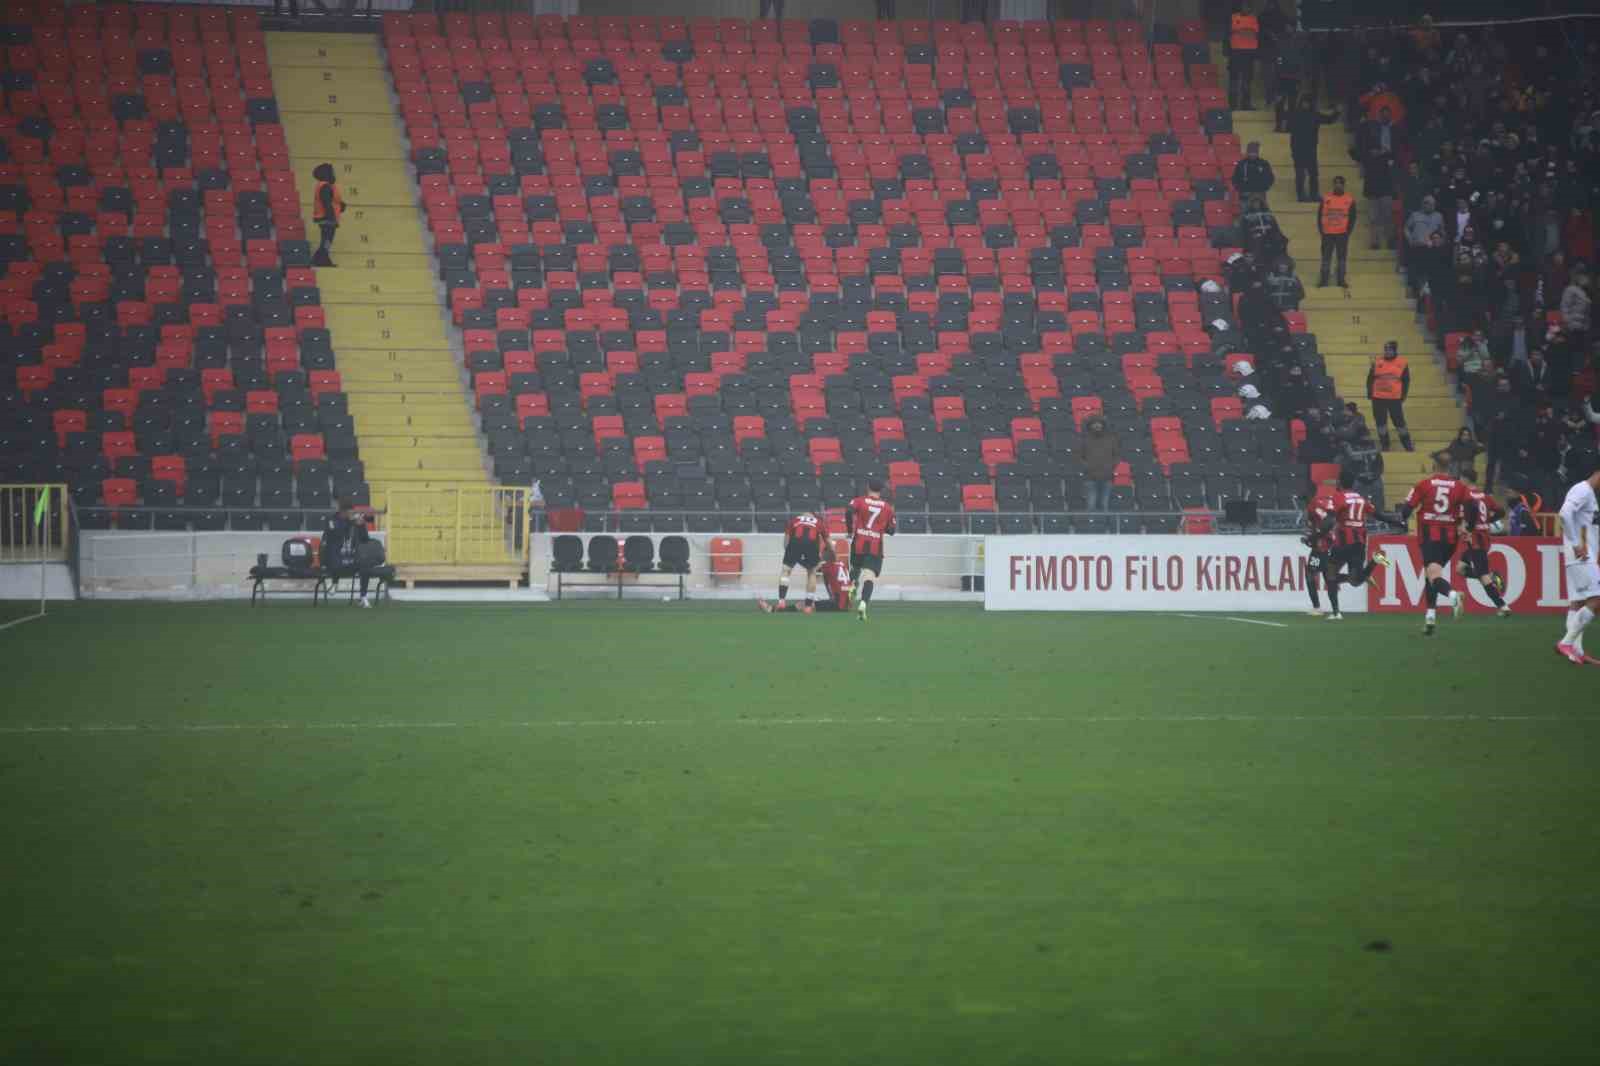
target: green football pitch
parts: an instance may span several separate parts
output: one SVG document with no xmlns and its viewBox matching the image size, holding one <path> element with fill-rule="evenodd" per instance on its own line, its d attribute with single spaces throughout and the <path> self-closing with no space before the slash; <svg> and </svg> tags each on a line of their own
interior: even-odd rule
<svg viewBox="0 0 1600 1066">
<path fill-rule="evenodd" d="M 971 607 L 877 604 L 872 620 L 761 616 L 748 605 L 644 604 L 541 607 L 385 605 L 380 609 L 86 603 L 0 633 L 8 679 L 1 717 L 0 1062 L 23 1064 L 404 1064 L 1107 1064 L 1550 1064 L 1593 1060 L 1600 981 L 1600 715 L 1593 695 L 1600 673 L 1563 664 L 1551 651 L 1560 618 L 1449 621 L 1428 641 L 1413 617 L 1247 622 L 1158 615 L 989 615 Z"/>
</svg>

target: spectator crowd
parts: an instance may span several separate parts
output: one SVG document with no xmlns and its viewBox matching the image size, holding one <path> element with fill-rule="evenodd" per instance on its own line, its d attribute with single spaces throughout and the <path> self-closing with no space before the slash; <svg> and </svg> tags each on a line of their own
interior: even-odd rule
<svg viewBox="0 0 1600 1066">
<path fill-rule="evenodd" d="M 1260 5 L 1263 69 L 1282 71 L 1265 84 L 1280 121 L 1303 140 L 1314 140 L 1317 125 L 1343 118 L 1352 134 L 1351 158 L 1360 166 L 1361 234 L 1371 247 L 1398 247 L 1409 287 L 1452 354 L 1470 410 L 1470 427 L 1446 451 L 1460 469 L 1475 469 L 1484 485 L 1560 500 L 1570 455 L 1595 452 L 1600 419 L 1588 397 L 1594 386 L 1595 339 L 1591 326 L 1596 257 L 1595 210 L 1600 204 L 1600 32 L 1580 19 L 1437 28 L 1428 17 L 1416 25 L 1310 35 L 1297 34 L 1270 0 Z M 1316 195 L 1314 153 L 1310 181 L 1304 184 L 1297 155 L 1296 196 Z M 1313 416 L 1322 424 L 1344 419 L 1345 411 Z M 1323 89 L 1331 110 L 1315 108 Z M 1296 89 L 1311 95 L 1293 104 Z"/>
</svg>

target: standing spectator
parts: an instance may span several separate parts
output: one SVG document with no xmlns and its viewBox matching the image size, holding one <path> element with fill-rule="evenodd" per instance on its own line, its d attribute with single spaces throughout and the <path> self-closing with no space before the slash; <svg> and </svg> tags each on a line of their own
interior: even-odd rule
<svg viewBox="0 0 1600 1066">
<path fill-rule="evenodd" d="M 1417 209 L 1410 214 L 1406 221 L 1404 231 L 1406 254 L 1406 263 L 1413 283 L 1419 286 L 1434 273 L 1436 266 L 1432 261 L 1440 244 L 1434 241 L 1435 236 L 1442 237 L 1445 225 L 1443 216 L 1436 208 L 1434 198 L 1430 195 L 1424 195 Z"/>
<path fill-rule="evenodd" d="M 1457 350 L 1457 355 L 1460 372 L 1464 377 L 1475 377 L 1484 373 L 1487 368 L 1493 368 L 1487 340 L 1482 330 L 1475 330 L 1462 340 Z"/>
<path fill-rule="evenodd" d="M 1381 247 L 1394 248 L 1393 200 L 1395 193 L 1395 154 L 1398 147 L 1398 131 L 1393 124 L 1391 108 L 1382 107 L 1378 119 L 1364 122 L 1358 137 L 1358 150 L 1363 176 L 1363 194 L 1369 204 L 1370 248 L 1375 249 Z"/>
<path fill-rule="evenodd" d="M 1325 114 L 1317 111 L 1312 95 L 1304 95 L 1288 117 L 1287 124 L 1290 136 L 1291 151 L 1295 172 L 1296 197 L 1299 202 L 1316 202 L 1320 200 L 1318 154 L 1321 126 L 1336 122 L 1340 116 L 1337 110 Z"/>
<path fill-rule="evenodd" d="M 1116 468 L 1121 460 L 1119 437 L 1109 429 L 1103 416 L 1096 414 L 1087 419 L 1077 450 L 1077 458 L 1085 478 L 1085 509 L 1091 513 L 1109 510 L 1109 499 Z"/>
<path fill-rule="evenodd" d="M 1327 287 L 1329 280 L 1331 262 L 1337 256 L 1337 281 L 1340 287 L 1347 288 L 1347 265 L 1350 234 L 1356 222 L 1357 210 L 1354 198 L 1346 193 L 1343 176 L 1335 176 L 1332 191 L 1322 199 L 1318 214 L 1318 225 L 1321 238 L 1321 266 L 1318 287 Z"/>
<path fill-rule="evenodd" d="M 1372 360 L 1367 378 L 1367 391 L 1374 413 L 1374 422 L 1382 448 L 1388 450 L 1390 446 L 1388 424 L 1392 420 L 1398 432 L 1402 446 L 1407 451 L 1415 450 L 1404 416 L 1404 403 L 1409 394 L 1410 376 L 1407 361 L 1399 356 L 1397 342 L 1388 340 L 1385 344 L 1383 358 Z"/>
<path fill-rule="evenodd" d="M 785 0 L 760 0 L 759 11 L 759 18 L 766 19 L 783 20 L 784 14 Z M 883 15 L 884 4 L 882 0 L 877 1 L 878 18 L 893 17 Z"/>
<path fill-rule="evenodd" d="M 1513 388 L 1522 403 L 1529 406 L 1549 403 L 1552 383 L 1551 368 L 1546 360 L 1542 349 L 1534 347 L 1526 360 L 1513 365 L 1509 371 Z"/>
<path fill-rule="evenodd" d="M 1482 415 L 1487 430 L 1479 434 L 1486 446 L 1485 490 L 1492 490 L 1496 478 L 1519 439 L 1524 416 L 1521 405 L 1513 391 L 1509 378 L 1502 375 L 1496 379 L 1495 387 L 1487 402 L 1478 406 L 1484 407 Z"/>
<path fill-rule="evenodd" d="M 1260 143 L 1252 141 L 1247 144 L 1245 154 L 1236 164 L 1232 177 L 1232 183 L 1241 200 L 1255 197 L 1264 205 L 1266 195 L 1274 183 L 1275 177 L 1270 162 L 1260 157 Z"/>
<path fill-rule="evenodd" d="M 1281 383 L 1276 391 L 1274 409 L 1284 416 L 1290 418 L 1299 417 L 1315 412 L 1321 424 L 1321 410 L 1314 405 L 1314 391 L 1307 380 L 1302 366 L 1298 363 L 1292 363 L 1287 367 Z M 1329 428 L 1324 424 L 1323 429 Z"/>
<path fill-rule="evenodd" d="M 1269 89 L 1269 104 L 1274 110 L 1275 132 L 1288 132 L 1288 117 L 1296 105 L 1301 81 L 1308 61 L 1309 49 L 1304 34 L 1298 31 L 1291 31 L 1284 34 L 1275 51 L 1272 83 Z"/>
<path fill-rule="evenodd" d="M 1558 250 L 1550 256 L 1541 269 L 1535 295 L 1534 304 L 1539 311 L 1557 310 L 1570 278 L 1564 253 Z"/>
<path fill-rule="evenodd" d="M 1231 110 L 1252 110 L 1251 96 L 1255 63 L 1260 45 L 1260 21 L 1254 13 L 1252 0 L 1242 0 L 1231 18 L 1227 46 L 1229 65 L 1229 106 Z"/>
<path fill-rule="evenodd" d="M 1587 351 L 1587 340 L 1590 327 L 1591 300 L 1588 290 L 1589 278 L 1585 271 L 1579 270 L 1574 272 L 1561 297 L 1559 308 L 1564 329 L 1578 351 Z"/>
<path fill-rule="evenodd" d="M 336 183 L 336 172 L 330 163 L 321 163 L 312 171 L 316 183 L 313 199 L 313 218 L 320 231 L 320 243 L 312 259 L 313 266 L 333 267 L 330 252 L 345 205 Z"/>
</svg>

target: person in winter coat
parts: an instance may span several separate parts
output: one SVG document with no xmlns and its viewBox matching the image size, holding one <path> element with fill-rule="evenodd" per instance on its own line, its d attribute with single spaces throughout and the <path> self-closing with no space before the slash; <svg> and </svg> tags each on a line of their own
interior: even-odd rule
<svg viewBox="0 0 1600 1066">
<path fill-rule="evenodd" d="M 359 605 L 364 608 L 372 606 L 368 600 L 369 574 L 359 570 L 357 562 L 357 548 L 371 539 L 364 516 L 354 512 L 349 498 L 341 497 L 338 501 L 338 510 L 327 519 L 321 537 L 320 551 L 323 569 L 336 577 L 350 576 L 359 578 Z"/>
<path fill-rule="evenodd" d="M 1282 311 L 1297 311 L 1305 294 L 1303 285 L 1296 275 L 1293 262 L 1286 256 L 1279 256 L 1269 268 L 1265 280 L 1265 286 L 1274 304 Z"/>
<path fill-rule="evenodd" d="M 1232 184 L 1242 200 L 1252 197 L 1259 197 L 1263 203 L 1275 180 L 1275 176 L 1269 162 L 1260 157 L 1260 143 L 1251 141 L 1246 147 L 1246 154 L 1236 164 L 1232 177 Z"/>
<path fill-rule="evenodd" d="M 1559 306 L 1564 328 L 1572 343 L 1580 351 L 1587 351 L 1587 337 L 1590 329 L 1591 299 L 1588 290 L 1588 277 L 1586 273 L 1579 272 L 1573 275 L 1562 295 Z"/>
<path fill-rule="evenodd" d="M 1287 116 L 1287 126 L 1290 137 L 1291 155 L 1294 163 L 1296 196 L 1299 202 L 1320 202 L 1318 150 L 1321 126 L 1339 121 L 1339 110 L 1326 113 L 1318 112 L 1312 96 L 1302 96 L 1295 108 Z"/>
<path fill-rule="evenodd" d="M 1394 248 L 1393 201 L 1396 191 L 1395 168 L 1396 155 L 1399 145 L 1399 130 L 1393 123 L 1391 109 L 1384 107 L 1377 118 L 1363 123 L 1358 136 L 1357 157 L 1363 172 L 1363 194 L 1368 203 L 1371 248 Z"/>
<path fill-rule="evenodd" d="M 1116 469 L 1121 459 L 1119 437 L 1109 429 L 1103 416 L 1093 415 L 1086 422 L 1078 445 L 1076 458 L 1085 476 L 1085 509 L 1090 512 L 1102 512 L 1109 509 L 1109 498 Z"/>
</svg>

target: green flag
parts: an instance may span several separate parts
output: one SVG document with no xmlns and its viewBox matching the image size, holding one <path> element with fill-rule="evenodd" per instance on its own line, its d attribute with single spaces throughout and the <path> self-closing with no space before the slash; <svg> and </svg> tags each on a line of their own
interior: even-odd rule
<svg viewBox="0 0 1600 1066">
<path fill-rule="evenodd" d="M 42 527 L 48 509 L 49 501 L 50 489 L 46 487 L 40 490 L 34 513 L 35 524 Z"/>
</svg>

